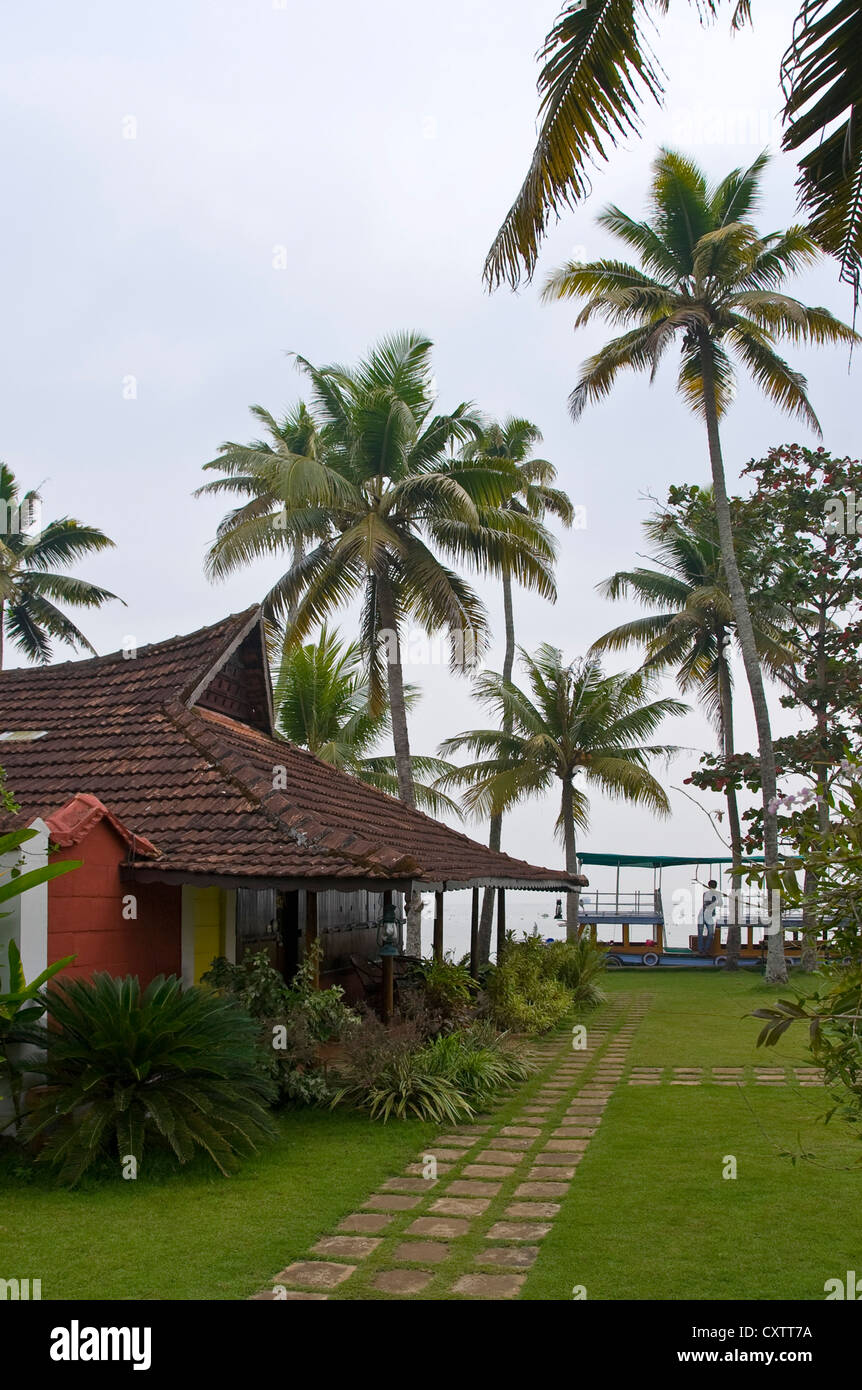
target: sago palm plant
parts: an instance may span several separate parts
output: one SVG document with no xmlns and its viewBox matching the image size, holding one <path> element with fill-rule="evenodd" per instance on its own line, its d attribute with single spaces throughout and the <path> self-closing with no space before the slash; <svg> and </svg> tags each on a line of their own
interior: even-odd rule
<svg viewBox="0 0 862 1390">
<path fill-rule="evenodd" d="M 73 1186 L 101 1156 L 113 1159 L 118 1171 L 133 1158 L 138 1172 L 147 1148 L 157 1144 L 172 1151 L 181 1164 L 188 1162 L 199 1148 L 225 1175 L 234 1170 L 240 1157 L 276 1134 L 265 1107 L 275 1096 L 274 1088 L 263 1076 L 256 1054 L 257 1025 L 235 1001 L 201 987 L 184 989 L 176 978 L 157 977 L 143 991 L 137 978 L 118 979 L 100 972 L 92 978 L 67 981 L 50 992 L 45 1003 L 52 1026 L 47 1032 L 43 1092 L 37 1105 L 32 1133 L 45 1138 L 44 1157 L 56 1167 L 60 1182 Z"/>
</svg>

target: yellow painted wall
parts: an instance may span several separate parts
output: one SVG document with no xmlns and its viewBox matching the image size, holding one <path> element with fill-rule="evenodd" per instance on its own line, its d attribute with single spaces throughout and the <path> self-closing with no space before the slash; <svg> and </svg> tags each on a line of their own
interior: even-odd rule
<svg viewBox="0 0 862 1390">
<path fill-rule="evenodd" d="M 222 893 L 218 887 L 194 888 L 194 983 L 198 984 L 202 975 L 209 969 L 214 959 L 225 954 L 225 925 Z"/>
</svg>

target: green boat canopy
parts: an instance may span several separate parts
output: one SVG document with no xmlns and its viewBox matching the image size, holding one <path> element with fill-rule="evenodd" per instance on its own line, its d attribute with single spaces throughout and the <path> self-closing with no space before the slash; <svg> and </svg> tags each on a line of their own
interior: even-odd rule
<svg viewBox="0 0 862 1390">
<path fill-rule="evenodd" d="M 666 867 L 709 864 L 733 864 L 732 857 L 702 855 L 698 857 L 686 857 L 643 855 L 604 854 L 584 852 L 576 856 L 582 864 L 602 865 L 613 867 L 634 867 L 658 869 Z M 763 863 L 763 856 L 747 856 L 742 863 Z"/>
</svg>

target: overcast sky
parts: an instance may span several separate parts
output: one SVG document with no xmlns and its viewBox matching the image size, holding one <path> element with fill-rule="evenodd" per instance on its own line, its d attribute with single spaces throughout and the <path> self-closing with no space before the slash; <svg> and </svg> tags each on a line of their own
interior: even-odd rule
<svg viewBox="0 0 862 1390">
<path fill-rule="evenodd" d="M 517 636 L 528 648 L 550 640 L 572 658 L 634 610 L 598 598 L 596 582 L 636 560 L 649 493 L 663 498 L 670 483 L 709 480 L 704 430 L 675 397 L 670 363 L 653 386 L 633 376 L 573 426 L 565 405 L 580 363 L 608 334 L 598 322 L 574 336 L 572 305 L 542 306 L 537 290 L 548 271 L 573 254 L 591 259 L 617 250 L 593 220 L 607 201 L 642 216 L 652 157 L 662 142 L 684 150 L 717 178 L 778 141 L 778 68 L 795 7 L 786 0 L 757 0 L 755 30 L 730 38 L 723 23 L 705 32 L 682 4 L 655 36 L 667 77 L 667 106 L 648 109 L 644 136 L 616 152 L 585 206 L 562 219 L 545 244 L 535 286 L 486 295 L 480 277 L 485 253 L 522 180 L 535 139 L 537 49 L 556 16 L 558 4 L 503 0 L 310 4 L 302 0 L 152 0 L 146 5 L 40 3 L 7 8 L 1 24 L 4 306 L 1 455 L 25 486 L 42 485 L 46 516 L 70 514 L 106 530 L 118 547 L 77 569 L 126 599 L 80 621 L 100 653 L 192 630 L 257 601 L 280 571 L 265 563 L 215 587 L 204 578 L 201 561 L 225 506 L 190 497 L 221 441 L 256 435 L 246 408 L 258 401 L 277 414 L 297 399 L 303 384 L 286 353 L 294 350 L 317 362 L 353 360 L 383 333 L 414 328 L 432 337 L 442 409 L 468 398 L 490 416 L 523 415 L 538 423 L 563 486 L 586 512 L 587 528 L 561 536 L 557 606 L 517 594 Z M 722 850 L 705 817 L 674 790 L 672 822 L 595 797 L 587 847 L 598 850 L 715 853 Z M 808 378 L 829 450 L 858 455 L 858 411 L 844 350 L 792 351 Z M 442 737 L 484 722 L 467 686 L 440 667 L 412 667 L 407 674 L 427 690 L 411 724 L 414 751 L 432 751 Z M 744 381 L 723 433 L 731 484 L 747 460 L 784 441 L 814 442 L 807 429 L 782 417 Z M 504 848 L 540 863 L 558 863 L 551 802 L 514 813 L 504 827 Z M 776 153 L 766 179 L 761 226 L 770 231 L 795 219 L 793 161 Z M 799 279 L 793 292 L 847 317 L 852 305 L 830 262 Z M 712 746 L 714 734 L 697 713 L 664 729 L 663 738 L 699 749 Z M 751 746 L 753 727 L 740 679 L 738 746 Z M 698 759 L 689 752 L 660 777 L 677 787 Z M 479 583 L 499 636 L 502 610 L 495 585 Z"/>
</svg>

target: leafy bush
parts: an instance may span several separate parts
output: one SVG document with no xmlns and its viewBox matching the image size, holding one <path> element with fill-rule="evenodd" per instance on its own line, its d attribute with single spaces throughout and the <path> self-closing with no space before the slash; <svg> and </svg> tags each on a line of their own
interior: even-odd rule
<svg viewBox="0 0 862 1390">
<path fill-rule="evenodd" d="M 456 962 L 448 955 L 443 960 L 425 959 L 415 964 L 403 984 L 398 985 L 401 1012 L 420 1019 L 427 1036 L 435 1036 L 466 1025 L 475 1017 L 480 987 L 465 964 Z"/>
<path fill-rule="evenodd" d="M 526 1079 L 531 1069 L 490 1023 L 478 1024 L 427 1041 L 413 1018 L 398 1017 L 388 1029 L 374 1016 L 368 1013 L 351 1039 L 350 1063 L 343 1073 L 332 1104 L 347 1102 L 370 1112 L 372 1118 L 406 1118 L 409 1114 L 443 1123 L 451 1123 L 475 1114 L 475 1108 L 501 1088 Z"/>
<path fill-rule="evenodd" d="M 200 1148 L 225 1175 L 237 1168 L 240 1155 L 254 1150 L 261 1141 L 276 1135 L 264 1105 L 273 1099 L 274 1087 L 261 1075 L 256 1049 L 256 1025 L 236 1001 L 198 987 L 183 990 L 177 978 L 157 977 L 143 992 L 136 978 L 117 979 L 103 972 L 88 980 L 69 980 L 47 995 L 47 1012 L 55 1027 L 48 1031 L 43 1073 L 47 1085 L 38 1102 L 31 1135 L 46 1138 L 42 1156 L 56 1166 L 61 1183 L 75 1184 L 98 1157 L 109 1156 L 122 1163 L 132 1156 L 140 1164 L 148 1141 L 168 1147 L 182 1164 Z"/>
<path fill-rule="evenodd" d="M 571 992 L 549 972 L 544 942 L 539 937 L 525 937 L 520 941 L 515 941 L 513 934 L 507 934 L 507 942 L 502 961 L 489 975 L 486 986 L 491 1017 L 499 1027 L 521 1033 L 534 1034 L 548 1031 L 573 1011 L 573 1002 Z"/>
<path fill-rule="evenodd" d="M 318 1062 L 318 1044 L 342 1037 L 355 1021 L 355 1014 L 343 1002 L 343 991 L 337 986 L 320 991 L 313 986 L 314 958 L 310 955 L 300 968 L 291 986 L 287 986 L 281 974 L 271 966 L 265 951 L 247 957 L 238 965 L 219 957 L 203 977 L 203 982 L 234 997 L 258 1023 L 259 1065 L 264 1075 L 276 1086 L 279 1101 L 307 1105 L 324 1103 L 332 1094 Z"/>
<path fill-rule="evenodd" d="M 598 978 L 605 969 L 606 951 L 592 943 L 586 935 L 575 942 L 555 942 L 545 947 L 543 959 L 546 973 L 569 989 L 574 1007 L 593 1008 L 604 1002 L 607 996 L 600 986 Z"/>
<path fill-rule="evenodd" d="M 504 1038 L 490 1025 L 482 1024 L 440 1037 L 425 1046 L 424 1055 L 432 1072 L 449 1078 L 460 1092 L 472 1102 L 480 1103 L 502 1088 L 524 1080 L 529 1076 L 531 1068 L 517 1052 L 505 1045 Z"/>
</svg>

